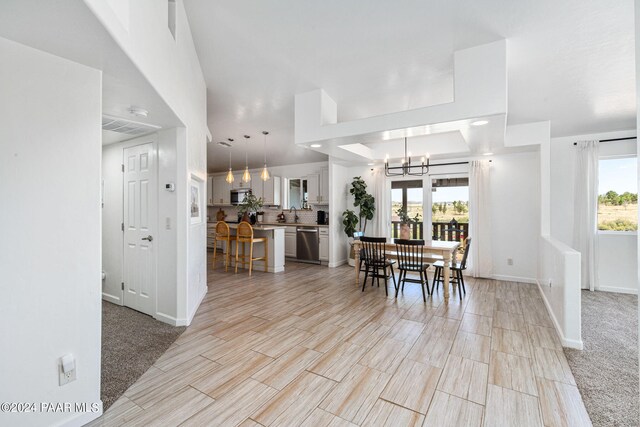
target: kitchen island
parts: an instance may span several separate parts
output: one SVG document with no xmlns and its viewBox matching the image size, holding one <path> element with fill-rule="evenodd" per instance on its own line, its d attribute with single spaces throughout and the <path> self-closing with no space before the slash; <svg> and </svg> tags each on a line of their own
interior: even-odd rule
<svg viewBox="0 0 640 427">
<path fill-rule="evenodd" d="M 274 225 L 253 225 L 254 237 L 266 237 L 268 246 L 268 272 L 273 273 L 283 272 L 285 260 L 284 247 L 284 235 L 285 227 Z M 254 257 L 264 256 L 264 243 L 254 243 Z M 235 266 L 236 243 L 232 241 L 232 249 L 230 266 Z M 216 222 L 208 222 L 208 232 L 212 237 L 215 233 Z M 260 261 L 256 261 L 253 265 L 253 270 L 264 271 L 264 263 Z M 238 225 L 237 223 L 228 223 L 232 235 L 234 235 Z M 247 243 L 245 250 L 247 254 L 249 249 Z M 242 247 L 239 247 L 240 253 L 242 253 Z M 242 263 L 238 266 L 242 269 Z"/>
</svg>

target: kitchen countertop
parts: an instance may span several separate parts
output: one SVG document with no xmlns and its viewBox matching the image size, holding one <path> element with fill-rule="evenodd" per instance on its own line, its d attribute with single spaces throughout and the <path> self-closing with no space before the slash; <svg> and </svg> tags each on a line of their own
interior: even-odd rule
<svg viewBox="0 0 640 427">
<path fill-rule="evenodd" d="M 259 225 L 254 225 L 254 229 L 263 226 L 275 226 L 279 227 L 294 226 L 302 226 L 323 227 L 328 227 L 328 224 L 316 224 L 310 223 L 312 224 L 300 223 L 289 223 L 291 222 L 283 223 L 274 223 L 268 222 L 270 223 L 263 223 Z M 218 221 L 208 221 L 208 225 L 215 225 Z M 233 222 L 227 222 L 230 226 L 234 225 L 237 226 L 237 223 Z"/>
</svg>

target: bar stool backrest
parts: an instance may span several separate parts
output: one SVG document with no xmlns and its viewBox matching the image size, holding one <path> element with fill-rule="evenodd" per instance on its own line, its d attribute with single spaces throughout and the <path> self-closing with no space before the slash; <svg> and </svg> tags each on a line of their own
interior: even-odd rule
<svg viewBox="0 0 640 427">
<path fill-rule="evenodd" d="M 253 240 L 254 233 L 253 232 L 253 228 L 250 223 L 246 222 L 247 221 L 243 221 L 238 224 L 238 225 L 236 233 L 237 237 L 238 240 L 245 241 L 249 241 Z"/>
<path fill-rule="evenodd" d="M 461 269 L 466 269 L 466 264 L 469 251 L 471 242 L 471 237 L 467 237 L 465 244 L 466 243 L 464 252 L 463 257 L 461 263 Z"/>
<path fill-rule="evenodd" d="M 224 221 L 218 221 L 216 224 L 215 233 L 216 231 L 216 237 L 220 238 L 221 237 L 228 237 L 230 234 L 229 225 Z"/>
</svg>

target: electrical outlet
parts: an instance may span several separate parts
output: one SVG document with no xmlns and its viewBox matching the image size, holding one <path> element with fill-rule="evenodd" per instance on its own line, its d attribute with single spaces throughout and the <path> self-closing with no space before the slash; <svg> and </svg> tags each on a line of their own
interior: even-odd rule
<svg viewBox="0 0 640 427">
<path fill-rule="evenodd" d="M 59 385 L 62 386 L 76 380 L 76 374 L 75 361 L 74 361 L 71 369 L 68 368 L 66 373 L 63 368 L 63 362 L 62 360 L 58 365 L 59 381 Z"/>
<path fill-rule="evenodd" d="M 508 258 L 507 261 L 507 265 L 512 266 L 513 264 L 513 260 L 512 258 Z"/>
<path fill-rule="evenodd" d="M 165 225 L 166 230 L 170 230 L 171 228 L 171 219 L 170 217 L 166 217 L 166 227 Z"/>
</svg>

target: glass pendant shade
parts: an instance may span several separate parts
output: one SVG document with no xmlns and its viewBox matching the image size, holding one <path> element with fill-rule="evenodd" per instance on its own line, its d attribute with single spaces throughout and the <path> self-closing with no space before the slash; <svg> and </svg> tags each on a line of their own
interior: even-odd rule
<svg viewBox="0 0 640 427">
<path fill-rule="evenodd" d="M 266 181 L 270 179 L 270 175 L 268 171 L 266 163 L 265 163 L 261 173 L 260 178 L 264 181 Z"/>
<path fill-rule="evenodd" d="M 242 182 L 247 183 L 251 181 L 251 176 L 249 172 L 248 165 L 248 141 L 250 137 L 249 135 L 244 135 L 246 147 L 245 150 L 245 170 L 242 177 Z"/>
<path fill-rule="evenodd" d="M 242 181 L 246 183 L 250 182 L 251 180 L 251 176 L 249 172 L 248 166 L 246 166 L 245 170 L 242 177 Z"/>
<path fill-rule="evenodd" d="M 226 182 L 230 184 L 234 182 L 234 178 L 231 167 L 229 170 L 226 176 Z"/>
<path fill-rule="evenodd" d="M 264 166 L 260 176 L 263 181 L 266 181 L 270 179 L 270 176 L 267 168 L 266 149 L 266 138 L 269 133 L 268 131 L 263 131 L 264 139 Z"/>
</svg>

